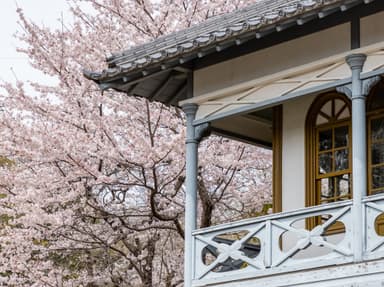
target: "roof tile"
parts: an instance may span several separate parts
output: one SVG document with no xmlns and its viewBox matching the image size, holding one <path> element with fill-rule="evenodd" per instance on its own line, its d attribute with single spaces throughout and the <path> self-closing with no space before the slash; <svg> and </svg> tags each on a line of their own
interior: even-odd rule
<svg viewBox="0 0 384 287">
<path fill-rule="evenodd" d="M 149 43 L 134 47 L 128 50 L 115 54 L 107 59 L 109 69 L 104 70 L 100 73 L 88 72 L 84 72 L 85 76 L 96 81 L 108 80 L 108 77 L 116 75 L 116 69 L 111 67 L 118 66 L 120 72 L 127 73 L 144 68 L 154 63 L 163 63 L 176 57 L 182 58 L 187 54 L 193 52 L 199 57 L 203 56 L 205 51 L 212 45 L 220 45 L 222 41 L 226 41 L 232 37 L 238 42 L 238 36 L 245 34 L 251 31 L 257 32 L 267 26 L 273 25 L 277 25 L 281 22 L 285 23 L 290 20 L 294 21 L 296 17 L 304 16 L 308 13 L 318 12 L 334 7 L 340 7 L 347 2 L 359 2 L 359 0 L 264 0 L 258 2 L 243 9 L 227 14 L 216 16 L 200 24 L 167 36 L 163 36 Z"/>
</svg>

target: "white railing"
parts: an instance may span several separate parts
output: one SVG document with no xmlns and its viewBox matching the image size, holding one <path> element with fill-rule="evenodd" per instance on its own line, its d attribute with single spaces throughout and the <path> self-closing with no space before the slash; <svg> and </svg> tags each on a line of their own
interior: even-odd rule
<svg viewBox="0 0 384 287">
<path fill-rule="evenodd" d="M 293 271 L 314 267 L 353 262 L 352 233 L 353 224 L 352 219 L 352 200 L 346 201 L 260 217 L 198 230 L 193 233 L 194 241 L 194 286 L 200 286 L 239 279 L 254 278 L 262 275 Z M 310 230 L 305 229 L 305 220 L 310 217 L 315 217 L 323 223 Z M 342 233 L 331 235 L 333 228 L 341 229 Z"/>
<path fill-rule="evenodd" d="M 354 238 L 353 228 L 357 223 L 352 220 L 353 201 L 349 200 L 335 203 L 275 214 L 216 226 L 194 231 L 193 236 L 194 267 L 193 274 L 193 286 L 202 286 L 229 281 L 253 278 L 260 276 L 289 272 L 324 266 L 354 262 L 353 246 Z M 382 194 L 364 198 L 362 220 L 364 224 L 364 260 L 371 260 L 384 257 L 384 198 Z M 306 229 L 306 222 L 309 218 L 315 218 L 319 224 L 311 230 Z"/>
<path fill-rule="evenodd" d="M 369 260 L 384 257 L 384 198 L 382 194 L 374 196 L 367 197 L 363 200 L 364 204 L 364 210 L 365 232 L 365 246 L 364 259 Z M 380 236 L 377 229 L 381 229 Z"/>
</svg>

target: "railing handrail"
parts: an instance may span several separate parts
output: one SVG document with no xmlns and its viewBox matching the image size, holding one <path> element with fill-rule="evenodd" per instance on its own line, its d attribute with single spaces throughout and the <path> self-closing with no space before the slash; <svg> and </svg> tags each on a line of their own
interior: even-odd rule
<svg viewBox="0 0 384 287">
<path fill-rule="evenodd" d="M 371 195 L 367 196 L 362 199 L 363 203 L 374 201 L 380 200 L 384 199 L 384 195 L 382 192 L 381 194 Z"/>
<path fill-rule="evenodd" d="M 282 219 L 288 217 L 299 215 L 305 215 L 309 213 L 312 213 L 320 211 L 324 211 L 345 206 L 352 205 L 352 199 L 343 201 L 302 208 L 294 210 L 282 212 L 251 218 L 243 219 L 238 221 L 226 223 L 200 229 L 193 231 L 193 236 L 203 234 L 207 234 L 225 229 L 239 227 L 247 225 L 252 224 L 263 222 L 269 220 Z M 377 198 L 384 197 L 383 195 L 377 196 L 375 195 L 373 200 L 377 200 Z M 364 200 L 368 201 L 371 198 L 365 198 Z"/>
</svg>

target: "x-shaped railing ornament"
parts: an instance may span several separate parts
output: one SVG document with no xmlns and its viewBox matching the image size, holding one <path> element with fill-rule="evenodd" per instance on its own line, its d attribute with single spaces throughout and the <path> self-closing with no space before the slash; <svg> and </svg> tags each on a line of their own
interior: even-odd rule
<svg viewBox="0 0 384 287">
<path fill-rule="evenodd" d="M 263 264 L 247 256 L 240 250 L 242 246 L 265 226 L 265 223 L 261 223 L 255 228 L 248 231 L 250 232 L 240 239 L 235 241 L 230 245 L 225 244 L 216 242 L 210 238 L 206 238 L 202 236 L 195 236 L 200 241 L 217 249 L 219 254 L 215 260 L 203 270 L 198 279 L 200 279 L 215 268 L 215 267 L 221 263 L 223 263 L 230 258 L 237 260 L 241 260 L 251 266 L 257 269 L 263 269 L 265 268 Z"/>
<path fill-rule="evenodd" d="M 372 202 L 368 202 L 367 204 L 366 202 L 366 206 L 376 210 L 380 212 L 380 213 L 384 213 L 384 207 L 380 207 L 380 206 Z M 371 252 L 372 252 L 379 248 L 380 247 L 384 244 L 384 239 L 381 239 L 372 246 L 366 251 Z"/>
<path fill-rule="evenodd" d="M 291 225 L 293 221 L 287 222 L 281 222 L 281 220 L 270 220 L 260 223 L 255 227 L 251 229 L 248 227 L 243 229 L 249 231 L 244 237 L 229 244 L 217 242 L 214 239 L 216 235 L 206 236 L 196 234 L 195 238 L 206 245 L 215 248 L 217 252 L 217 256 L 214 261 L 204 268 L 197 274 L 196 279 L 201 279 L 215 268 L 229 259 L 240 260 L 258 270 L 263 270 L 270 267 L 276 267 L 281 265 L 295 254 L 311 245 L 325 247 L 333 251 L 341 254 L 345 256 L 349 256 L 353 255 L 352 250 L 343 246 L 327 242 L 323 236 L 327 229 L 338 220 L 343 217 L 352 210 L 349 205 L 331 214 L 330 218 L 310 231 L 305 229 L 296 228 Z M 261 261 L 258 254 L 256 258 L 250 258 L 241 250 L 245 243 L 260 232 L 264 227 L 266 231 L 260 238 L 261 246 L 266 249 L 260 253 L 267 256 Z M 280 235 L 286 231 L 289 231 L 295 234 L 300 238 L 293 247 L 286 252 L 281 252 L 280 258 L 277 258 L 271 255 L 276 252 L 274 249 L 278 244 L 278 240 L 280 240 Z M 372 207 L 384 212 L 384 209 L 374 204 L 368 204 Z M 374 249 L 384 244 L 384 238 L 378 245 Z M 228 232 L 236 232 L 236 230 L 225 230 Z"/>
<path fill-rule="evenodd" d="M 289 224 L 284 223 L 277 221 L 272 221 L 272 224 L 281 228 L 287 231 L 290 231 L 302 238 L 298 240 L 295 246 L 290 249 L 280 258 L 276 261 L 272 262 L 272 268 L 280 265 L 290 258 L 292 256 L 301 250 L 305 249 L 310 245 L 321 246 L 329 248 L 334 251 L 338 252 L 346 256 L 352 255 L 352 251 L 336 245 L 330 243 L 325 240 L 322 235 L 327 229 L 330 226 L 334 223 L 341 217 L 350 210 L 350 207 L 345 207 L 336 213 L 332 216 L 325 222 L 321 225 L 316 226 L 315 228 L 310 231 L 303 229 L 298 229 L 293 227 Z"/>
</svg>

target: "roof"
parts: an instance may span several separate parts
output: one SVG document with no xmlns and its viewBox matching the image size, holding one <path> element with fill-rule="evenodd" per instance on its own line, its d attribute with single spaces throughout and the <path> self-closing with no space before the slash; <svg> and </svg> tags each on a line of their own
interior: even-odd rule
<svg viewBox="0 0 384 287">
<path fill-rule="evenodd" d="M 142 45 L 114 54 L 107 59 L 108 68 L 100 72 L 84 71 L 84 76 L 98 83 L 102 89 L 112 88 L 132 94 L 133 89 L 139 88 L 138 92 L 132 95 L 142 96 L 169 104 L 177 104 L 177 101 L 186 98 L 186 89 L 182 90 L 181 83 L 186 83 L 186 78 L 180 75 L 184 70 L 172 69 L 194 59 L 205 57 L 213 53 L 218 52 L 231 46 L 241 45 L 251 38 L 260 38 L 271 32 L 279 32 L 294 25 L 303 25 L 311 20 L 325 17 L 333 13 L 346 10 L 363 2 L 367 4 L 374 0 L 261 0 L 252 5 L 234 12 L 213 17 L 202 23 L 169 35 L 161 37 L 149 43 Z M 157 79 L 156 85 L 152 83 L 153 92 L 145 94 L 138 86 L 138 82 L 149 77 Z M 166 90 L 165 86 L 171 70 L 174 86 L 172 92 L 167 91 L 166 101 L 158 92 L 154 97 L 155 91 L 162 87 Z M 145 86 L 147 91 L 151 88 L 150 84 Z"/>
</svg>

